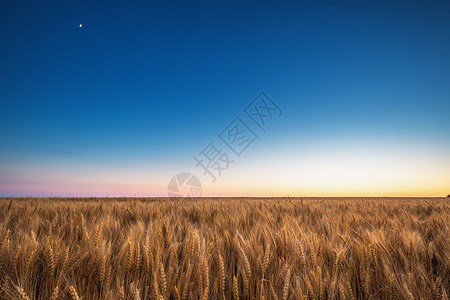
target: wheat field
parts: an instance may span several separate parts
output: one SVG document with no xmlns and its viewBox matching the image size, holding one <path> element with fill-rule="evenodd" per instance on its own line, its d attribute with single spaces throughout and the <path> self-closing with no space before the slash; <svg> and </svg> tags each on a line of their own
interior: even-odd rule
<svg viewBox="0 0 450 300">
<path fill-rule="evenodd" d="M 63 199 L 2 198 L 0 202 L 0 299 L 287 299 L 448 299 L 450 282 L 449 211 L 448 200 L 444 198 L 426 199 L 323 198 L 279 199 Z"/>
</svg>

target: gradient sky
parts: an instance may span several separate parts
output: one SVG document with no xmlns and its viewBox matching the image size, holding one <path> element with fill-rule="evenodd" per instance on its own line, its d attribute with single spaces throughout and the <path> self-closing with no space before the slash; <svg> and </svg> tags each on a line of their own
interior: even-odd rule
<svg viewBox="0 0 450 300">
<path fill-rule="evenodd" d="M 444 1 L 178 1 L 39 1 L 1 0 L 0 5 L 0 196 L 166 196 L 168 181 L 179 172 L 192 172 L 202 181 L 204 196 L 446 196 L 450 190 L 450 1 Z M 235 156 L 217 136 L 236 117 L 240 117 L 259 136 L 240 157 Z M 212 140 L 235 161 L 214 183 L 195 164 L 194 159 Z M 244 109 L 261 91 L 265 91 L 283 110 L 283 115 L 270 121 L 264 133 L 244 114 Z"/>
</svg>

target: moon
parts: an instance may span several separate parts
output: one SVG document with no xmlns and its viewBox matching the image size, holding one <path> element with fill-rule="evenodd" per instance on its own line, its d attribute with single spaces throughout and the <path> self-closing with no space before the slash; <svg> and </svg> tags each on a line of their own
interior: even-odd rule
<svg viewBox="0 0 450 300">
<path fill-rule="evenodd" d="M 79 28 L 80 28 L 84 25 L 81 24 L 79 24 Z"/>
</svg>

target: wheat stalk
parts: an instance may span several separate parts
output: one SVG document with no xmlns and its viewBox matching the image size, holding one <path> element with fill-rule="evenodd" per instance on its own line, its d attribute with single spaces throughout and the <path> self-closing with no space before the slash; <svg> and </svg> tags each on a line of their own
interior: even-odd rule
<svg viewBox="0 0 450 300">
<path fill-rule="evenodd" d="M 291 270 L 289 268 L 286 274 L 285 281 L 283 289 L 283 295 L 282 300 L 287 300 L 288 295 L 289 291 L 289 287 L 290 281 Z"/>
<path fill-rule="evenodd" d="M 233 277 L 233 296 L 235 300 L 239 300 L 239 295 L 238 282 L 236 277 L 234 275 Z"/>
<path fill-rule="evenodd" d="M 77 293 L 75 288 L 72 286 L 69 287 L 69 289 L 71 298 L 73 299 L 71 300 L 80 300 Z"/>
</svg>

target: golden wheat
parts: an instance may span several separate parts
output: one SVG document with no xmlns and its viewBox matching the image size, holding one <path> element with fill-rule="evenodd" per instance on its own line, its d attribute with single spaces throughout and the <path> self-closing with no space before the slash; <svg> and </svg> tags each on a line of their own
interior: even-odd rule
<svg viewBox="0 0 450 300">
<path fill-rule="evenodd" d="M 314 199 L 62 199 L 0 199 L 0 299 L 106 299 L 223 299 L 352 299 L 447 299 L 449 294 L 450 262 L 450 217 L 448 199 L 441 198 L 429 199 L 318 198 Z"/>
</svg>

